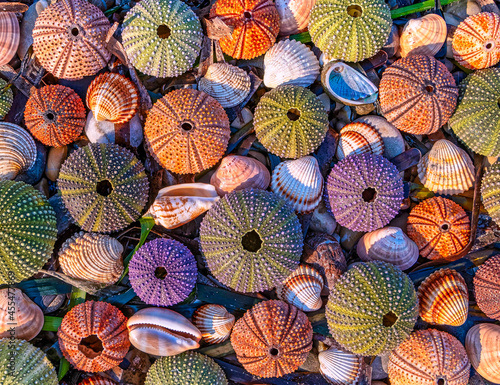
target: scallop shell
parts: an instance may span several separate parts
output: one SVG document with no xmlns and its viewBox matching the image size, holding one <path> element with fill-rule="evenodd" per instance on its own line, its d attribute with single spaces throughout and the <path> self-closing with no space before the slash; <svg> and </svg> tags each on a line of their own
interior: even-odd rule
<svg viewBox="0 0 500 385">
<path fill-rule="evenodd" d="M 95 377 L 88 378 L 80 382 L 78 385 L 118 385 L 118 383 L 112 380 L 99 376 L 93 376 Z"/>
<path fill-rule="evenodd" d="M 61 246 L 58 259 L 63 273 L 71 277 L 88 281 L 107 284 L 114 284 L 120 277 L 123 272 L 123 266 L 122 259 L 123 247 L 119 241 L 109 236 L 100 234 L 80 232 L 70 238 Z"/>
<path fill-rule="evenodd" d="M 274 88 L 281 85 L 293 85 L 307 87 L 314 83 L 320 72 L 319 62 L 315 55 L 306 45 L 294 40 L 282 40 L 275 44 L 264 56 L 264 76 L 263 80 L 266 87 L 270 88 Z M 311 0 L 307 0 L 302 3 L 306 3 Z"/>
<path fill-rule="evenodd" d="M 496 255 L 489 258 L 485 263 L 480 266 L 473 279 L 475 297 L 478 306 L 488 317 L 496 320 L 500 320 L 500 255 Z"/>
<path fill-rule="evenodd" d="M 280 35 L 291 35 L 299 33 L 307 29 L 310 16 L 310 12 L 316 1 L 317 0 L 276 0 L 275 3 L 280 19 Z"/>
<path fill-rule="evenodd" d="M 351 106 L 374 103 L 378 97 L 378 89 L 367 77 L 343 62 L 330 62 L 324 66 L 321 75 L 321 79 L 325 92 L 334 100 L 340 101 L 342 103 Z"/>
<path fill-rule="evenodd" d="M 202 337 L 204 341 L 210 344 L 217 344 L 226 341 L 229 337 L 235 322 L 235 317 L 227 311 L 225 307 L 217 304 L 205 304 L 196 310 L 192 317 L 193 324 L 199 329 L 202 334 Z"/>
<path fill-rule="evenodd" d="M 139 103 L 139 94 L 134 84 L 126 77 L 116 73 L 103 73 L 93 80 L 87 91 L 86 103 L 97 121 L 110 121 L 114 123 L 126 123 L 134 116 L 137 111 Z"/>
<path fill-rule="evenodd" d="M 465 346 L 472 365 L 481 376 L 495 384 L 500 383 L 500 326 L 495 324 L 481 323 L 474 326 L 468 331 L 465 342 Z"/>
<path fill-rule="evenodd" d="M 147 212 L 154 218 L 156 223 L 168 229 L 173 229 L 181 226 L 189 222 L 202 214 L 208 210 L 220 199 L 216 191 L 215 187 L 209 184 L 196 183 L 183 184 L 170 186 L 160 190 L 154 202 Z"/>
<path fill-rule="evenodd" d="M 465 280 L 459 273 L 451 269 L 442 269 L 435 272 L 425 279 L 420 286 L 417 293 L 419 301 L 419 312 L 422 319 L 427 322 L 433 324 L 442 325 L 459 326 L 464 324 L 468 315 L 468 300 L 469 302 L 468 289 Z"/>
<path fill-rule="evenodd" d="M 359 123 L 353 122 L 343 127 L 340 132 L 340 136 L 337 149 L 337 158 L 341 160 L 350 155 L 366 153 L 370 153 L 378 155 L 383 155 L 385 150 L 383 139 L 376 128 L 366 123 Z"/>
<path fill-rule="evenodd" d="M 414 55 L 422 55 L 433 56 L 439 52 L 446 40 L 447 32 L 446 22 L 442 17 L 436 14 L 432 13 L 417 19 L 408 20 L 410 21 L 406 24 L 400 37 L 401 56 L 404 57 Z"/>
<path fill-rule="evenodd" d="M 29 133 L 19 126 L 11 123 L 4 122 L 0 122 L 0 180 L 11 180 L 15 179 L 17 175 L 26 171 L 34 165 L 36 158 L 37 151 L 35 142 Z"/>
<path fill-rule="evenodd" d="M 269 170 L 259 161 L 249 157 L 237 155 L 229 155 L 223 158 L 219 166 L 209 181 L 215 188 L 221 197 L 228 193 L 249 188 L 256 188 L 265 190 L 269 185 L 271 178 Z"/>
<path fill-rule="evenodd" d="M 0 65 L 4 65 L 9 63 L 15 55 L 20 41 L 20 30 L 19 23 L 17 19 L 16 14 L 12 12 L 0 12 L 0 40 L 1 44 L 0 51 Z"/>
<path fill-rule="evenodd" d="M 415 264 L 419 256 L 419 250 L 416 244 L 398 227 L 385 227 L 365 234 L 358 242 L 357 247 L 357 253 L 361 260 L 367 262 L 377 260 L 390 263 L 398 267 L 402 270 L 406 270 Z"/>
<path fill-rule="evenodd" d="M 472 161 L 466 152 L 447 140 L 441 139 L 434 144 L 431 150 L 422 157 L 418 164 L 418 173 L 420 180 L 427 189 L 439 194 L 459 194 L 469 189 L 473 184 L 475 179 L 474 166 Z"/>
<path fill-rule="evenodd" d="M 357 385 L 362 383 L 364 368 L 365 370 L 365 364 L 362 356 L 360 356 L 332 347 L 327 350 L 319 353 L 318 357 L 320 365 L 320 371 L 323 376 L 330 384 L 337 385 Z"/>
<path fill-rule="evenodd" d="M 198 89 L 206 93 L 218 101 L 224 109 L 234 107 L 240 104 L 245 100 L 249 93 L 251 88 L 251 81 L 249 75 L 242 69 L 222 61 L 221 63 L 214 63 L 209 66 L 205 76 L 201 78 L 198 84 Z"/>
<path fill-rule="evenodd" d="M 384 157 L 390 160 L 405 151 L 405 142 L 399 130 L 384 118 L 380 116 L 372 115 L 365 115 L 354 121 L 357 123 L 365 123 L 375 128 L 381 136 L 384 143 Z"/>
<path fill-rule="evenodd" d="M 277 295 L 279 299 L 283 300 L 292 305 L 305 312 L 309 312 L 319 310 L 322 306 L 321 292 L 324 285 L 323 279 L 320 273 L 315 269 L 306 265 L 301 265 L 291 274 L 286 278 L 282 285 L 277 286 Z"/>
<path fill-rule="evenodd" d="M 296 212 L 303 214 L 313 211 L 318 205 L 322 198 L 323 186 L 324 181 L 319 168 L 317 160 L 312 156 L 306 156 L 298 159 L 281 162 L 273 171 L 271 185 L 271 190 L 284 199 L 291 205 Z"/>
</svg>

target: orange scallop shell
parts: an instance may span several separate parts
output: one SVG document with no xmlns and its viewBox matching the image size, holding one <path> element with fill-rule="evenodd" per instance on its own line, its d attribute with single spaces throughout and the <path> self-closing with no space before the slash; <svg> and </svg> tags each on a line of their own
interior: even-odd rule
<svg viewBox="0 0 500 385">
<path fill-rule="evenodd" d="M 78 385 L 118 385 L 118 383 L 112 380 L 100 376 L 96 376 L 94 377 L 88 378 L 79 383 Z"/>
<path fill-rule="evenodd" d="M 480 309 L 490 318 L 500 320 L 500 255 L 490 257 L 484 264 L 482 264 L 479 268 L 474 277 L 474 290 L 476 301 Z"/>
<path fill-rule="evenodd" d="M 20 41 L 20 30 L 19 23 L 17 19 L 16 14 L 12 12 L 0 12 L 0 65 L 4 65 L 10 62 L 15 55 Z"/>
<path fill-rule="evenodd" d="M 227 36 L 220 39 L 220 44 L 224 53 L 236 59 L 252 59 L 265 53 L 273 45 L 280 30 L 280 20 L 278 11 L 272 0 L 218 0 L 212 7 L 210 13 L 211 18 L 219 17 L 225 23 L 229 26 L 234 28 L 231 36 Z"/>
</svg>

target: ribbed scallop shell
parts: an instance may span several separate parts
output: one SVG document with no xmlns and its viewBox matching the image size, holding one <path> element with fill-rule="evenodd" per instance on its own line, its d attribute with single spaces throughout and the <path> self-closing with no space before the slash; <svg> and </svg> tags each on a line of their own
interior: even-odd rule
<svg viewBox="0 0 500 385">
<path fill-rule="evenodd" d="M 104 73 L 95 78 L 90 85 L 87 91 L 86 103 L 97 121 L 110 121 L 117 124 L 128 122 L 135 114 L 138 108 L 139 102 L 139 94 L 134 84 L 126 77 L 116 73 Z"/>
<path fill-rule="evenodd" d="M 198 84 L 198 89 L 206 93 L 215 99 L 225 108 L 230 108 L 241 104 L 249 94 L 251 86 L 251 81 L 249 75 L 242 69 L 224 62 L 211 64 L 203 78 L 201 78 Z"/>
<path fill-rule="evenodd" d="M 460 23 L 453 35 L 452 45 L 453 55 L 458 64 L 473 70 L 487 68 L 496 65 L 500 60 L 500 18 L 496 13 L 488 12 L 484 12 L 470 16 Z"/>
<path fill-rule="evenodd" d="M 98 283 L 113 284 L 118 280 L 123 272 L 123 266 L 122 259 L 123 247 L 119 241 L 106 235 L 91 233 L 79 232 L 70 238 L 61 246 L 58 259 L 63 273 L 71 277 Z"/>
<path fill-rule="evenodd" d="M 481 323 L 474 326 L 468 331 L 465 342 L 465 346 L 471 363 L 474 368 L 483 378 L 496 384 L 500 383 L 500 326 L 495 324 Z"/>
<path fill-rule="evenodd" d="M 293 85 L 307 87 L 313 83 L 320 74 L 320 69 L 319 62 L 315 55 L 306 45 L 294 40 L 286 40 L 278 41 L 265 55 L 264 58 L 264 76 L 263 80 L 266 87 L 270 88 L 274 88 L 281 85 Z M 308 0 L 303 2 L 304 4 L 312 0 Z"/>
<path fill-rule="evenodd" d="M 469 298 L 467 285 L 463 277 L 457 271 L 450 269 L 442 269 L 435 272 L 425 279 L 420 286 L 417 293 L 419 301 L 419 312 L 422 319 L 431 324 L 457 326 L 463 325 L 467 319 Z"/>
<path fill-rule="evenodd" d="M 474 277 L 474 290 L 476 301 L 480 309 L 490 318 L 500 320 L 500 255 L 490 257 L 484 264 L 482 264 L 479 268 Z"/>
<path fill-rule="evenodd" d="M 0 180 L 13 180 L 18 175 L 26 171 L 32 167 L 35 162 L 37 151 L 35 142 L 29 133 L 19 126 L 11 123 L 4 122 L 0 122 Z"/>
<path fill-rule="evenodd" d="M 332 385 L 357 385 L 362 383 L 364 368 L 365 370 L 365 365 L 363 357 L 346 352 L 333 347 L 325 351 L 320 352 L 318 356 L 320 367 L 320 371 L 324 378 Z"/>
<path fill-rule="evenodd" d="M 15 13 L 11 12 L 0 12 L 0 65 L 4 65 L 9 63 L 16 54 L 17 49 L 20 41 L 20 31 L 19 22 L 17 18 Z"/>
<path fill-rule="evenodd" d="M 353 122 L 343 127 L 340 132 L 340 136 L 337 149 L 337 158 L 341 160 L 350 155 L 368 153 L 379 155 L 383 155 L 385 150 L 385 146 L 381 136 L 375 127 L 365 123 Z"/>
<path fill-rule="evenodd" d="M 273 171 L 271 183 L 271 190 L 289 203 L 295 211 L 301 214 L 312 212 L 318 205 L 322 198 L 323 188 L 323 177 L 320 171 L 317 160 L 312 156 L 306 156 L 298 159 L 281 162 Z"/>
<path fill-rule="evenodd" d="M 276 0 L 275 3 L 280 19 L 280 35 L 291 35 L 299 33 L 307 29 L 310 16 L 310 11 L 317 0 Z"/>
<path fill-rule="evenodd" d="M 71 80 L 77 80 L 87 76 L 92 76 L 105 67 L 111 56 L 106 46 L 105 39 L 110 27 L 109 21 L 100 9 L 85 0 L 62 0 L 54 2 L 37 17 L 33 31 L 33 49 L 42 66 L 56 77 Z"/>
<path fill-rule="evenodd" d="M 221 343 L 228 339 L 235 322 L 235 317 L 227 311 L 225 307 L 217 304 L 206 304 L 198 308 L 194 313 L 192 317 L 192 322 L 200 331 L 202 333 L 202 337 L 204 341 L 210 344 L 216 344 Z"/>
<path fill-rule="evenodd" d="M 9 112 L 13 102 L 13 93 L 11 87 L 7 87 L 8 83 L 4 80 L 0 78 L 0 119 L 3 119 L 7 114 Z"/>
<path fill-rule="evenodd" d="M 418 164 L 418 172 L 419 178 L 426 188 L 438 194 L 459 194 L 469 189 L 473 185 L 475 178 L 474 165 L 467 152 L 456 146 L 451 142 L 442 138 L 434 144 L 431 150 L 422 157 Z"/>
<path fill-rule="evenodd" d="M 420 55 L 433 56 L 439 52 L 446 40 L 447 34 L 447 28 L 445 20 L 437 14 L 432 13 L 419 18 L 409 20 L 407 24 L 406 24 L 400 37 L 401 56 L 404 57 L 414 55 Z"/>
<path fill-rule="evenodd" d="M 277 297 L 305 312 L 309 312 L 319 310 L 322 306 L 321 292 L 324 285 L 323 279 L 320 273 L 315 269 L 306 265 L 300 265 L 295 271 L 286 278 L 282 285 L 277 286 Z"/>
</svg>

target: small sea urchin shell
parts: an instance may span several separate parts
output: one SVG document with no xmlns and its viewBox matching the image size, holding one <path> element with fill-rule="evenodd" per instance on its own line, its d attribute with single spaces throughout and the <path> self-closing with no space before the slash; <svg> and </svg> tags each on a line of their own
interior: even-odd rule
<svg viewBox="0 0 500 385">
<path fill-rule="evenodd" d="M 488 168 L 482 181 L 481 190 L 481 195 L 484 207 L 492 218 L 496 223 L 500 223 L 500 191 L 499 187 L 500 175 L 500 162 L 497 162 Z"/>
<path fill-rule="evenodd" d="M 396 167 L 380 155 L 362 154 L 347 157 L 335 165 L 330 174 L 327 181 L 327 194 L 332 211 L 338 223 L 354 231 L 373 231 L 386 225 L 398 214 L 403 198 L 403 182 Z"/>
<path fill-rule="evenodd" d="M 20 31 L 19 22 L 15 13 L 13 12 L 0 12 L 0 40 L 2 43 L 0 49 L 0 66 L 8 64 L 12 60 L 16 54 L 17 49 L 19 45 L 20 39 Z"/>
<path fill-rule="evenodd" d="M 13 101 L 13 93 L 11 87 L 7 87 L 8 83 L 4 80 L 0 78 L 0 119 L 3 119 L 7 114 L 9 111 L 12 105 Z"/>
<path fill-rule="evenodd" d="M 431 13 L 419 18 L 409 20 L 407 24 L 406 24 L 400 37 L 400 42 L 401 56 L 405 57 L 413 55 L 420 55 L 433 56 L 439 52 L 446 40 L 447 34 L 447 28 L 445 20 L 437 14 Z"/>
<path fill-rule="evenodd" d="M 262 190 L 249 189 L 241 191 L 234 191 L 226 195 L 210 209 L 201 223 L 200 232 L 200 242 L 203 255 L 212 274 L 222 283 L 240 292 L 256 292 L 271 289 L 282 282 L 297 266 L 301 255 L 303 244 L 302 230 L 298 219 L 290 206 L 282 199 L 273 193 Z"/>
<path fill-rule="evenodd" d="M 36 145 L 30 134 L 25 130 L 19 126 L 11 123 L 4 122 L 0 122 L 0 180 L 13 180 L 18 175 L 30 169 L 35 163 L 37 151 Z"/>
<path fill-rule="evenodd" d="M 142 300 L 148 304 L 159 306 L 171 306 L 181 302 L 186 299 L 194 288 L 197 276 L 197 267 L 195 258 L 188 248 L 181 243 L 177 241 L 169 239 L 158 238 L 143 245 L 134 255 L 129 265 L 129 277 L 132 287 L 136 293 Z"/>
<path fill-rule="evenodd" d="M 368 153 L 379 155 L 384 155 L 385 146 L 382 138 L 377 129 L 369 124 L 358 122 L 353 122 L 343 127 L 340 132 L 340 136 L 337 149 L 337 158 L 341 160 L 350 155 Z"/>
<path fill-rule="evenodd" d="M 270 300 L 256 305 L 246 312 L 242 318 L 236 322 L 231 335 L 231 342 L 237 356 L 238 360 L 249 373 L 265 378 L 274 377 L 279 377 L 297 370 L 300 365 L 304 363 L 312 347 L 312 326 L 306 315 L 295 307 L 282 301 Z"/>
<path fill-rule="evenodd" d="M 337 385 L 357 385 L 362 384 L 363 374 L 365 367 L 364 358 L 362 357 L 333 347 L 325 351 L 319 353 L 318 358 L 320 365 L 320 371 L 323 376 L 330 384 Z"/>
<path fill-rule="evenodd" d="M 227 311 L 225 307 L 217 304 L 206 304 L 197 309 L 193 315 L 192 320 L 194 325 L 199 329 L 202 334 L 202 337 L 204 341 L 210 344 L 214 344 L 221 343 L 228 339 L 235 322 L 235 317 Z"/>
<path fill-rule="evenodd" d="M 496 320 L 500 320 L 500 255 L 497 255 L 490 258 L 483 264 L 479 268 L 474 277 L 474 292 L 477 303 L 479 307 L 488 317 Z"/>
</svg>

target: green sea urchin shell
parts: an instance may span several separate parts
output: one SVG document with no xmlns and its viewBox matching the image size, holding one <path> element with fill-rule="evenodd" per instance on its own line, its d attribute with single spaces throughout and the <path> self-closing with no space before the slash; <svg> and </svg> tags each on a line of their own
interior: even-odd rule
<svg viewBox="0 0 500 385">
<path fill-rule="evenodd" d="M 459 86 L 460 91 L 458 108 L 450 119 L 449 123 L 454 132 L 462 142 L 475 152 L 482 155 L 497 157 L 500 155 L 500 110 L 498 104 L 500 97 L 500 69 L 496 68 L 490 68 L 485 70 L 477 71 L 468 76 Z"/>
<path fill-rule="evenodd" d="M 492 218 L 497 224 L 500 224 L 500 163 L 497 162 L 488 168 L 482 181 L 481 190 L 482 199 L 484 207 Z"/>
<path fill-rule="evenodd" d="M 123 45 L 130 60 L 136 69 L 146 74 L 161 78 L 178 76 L 191 68 L 199 53 L 203 37 L 200 21 L 193 11 L 180 0 L 143 0 L 133 7 L 127 14 L 124 21 L 124 28 L 122 33 Z"/>
<path fill-rule="evenodd" d="M 151 367 L 148 372 L 145 385 L 227 385 L 227 380 L 224 372 L 218 364 L 211 358 L 196 352 L 188 351 L 178 355 L 159 358 Z"/>
<path fill-rule="evenodd" d="M 414 287 L 408 276 L 398 268 L 388 263 L 378 261 L 367 263 L 358 263 L 341 276 L 331 291 L 326 309 L 326 316 L 330 331 L 337 342 L 353 353 L 366 356 L 371 355 L 378 355 L 392 350 L 408 337 L 414 326 L 418 316 L 417 297 Z"/>
<path fill-rule="evenodd" d="M 383 0 L 328 0 L 317 0 L 311 11 L 309 26 L 309 32 L 314 43 L 330 60 L 341 60 L 351 62 L 359 62 L 376 54 L 385 44 L 390 34 L 392 23 L 390 10 Z"/>
<path fill-rule="evenodd" d="M 266 149 L 277 156 L 296 159 L 309 154 L 313 151 L 322 143 L 328 128 L 328 116 L 323 105 L 310 90 L 299 86 L 287 85 L 278 87 L 266 93 L 261 99 L 255 110 L 254 124 L 257 137 Z"/>
<path fill-rule="evenodd" d="M 7 86 L 7 82 L 5 80 L 1 79 L 0 80 L 0 119 L 3 119 L 5 116 L 9 111 L 12 105 L 13 101 L 13 93 L 11 88 L 10 87 L 6 89 L 4 88 Z"/>
<path fill-rule="evenodd" d="M 97 232 L 107 233 L 121 230 L 128 225 L 138 219 L 148 199 L 149 191 L 149 184 L 143 164 L 129 151 L 115 144 L 91 144 L 85 147 L 81 148 L 70 155 L 62 166 L 59 174 L 58 185 L 64 204 L 73 218 L 84 231 Z"/>
<path fill-rule="evenodd" d="M 53 250 L 57 235 L 56 218 L 55 212 L 46 199 L 30 185 L 23 182 L 5 181 L 0 181 L 0 284 L 12 284 L 20 282 L 36 273 L 48 260 Z"/>
<path fill-rule="evenodd" d="M 12 339 L 0 339 L 0 385 L 57 385 L 58 381 L 56 373 L 52 364 L 48 359 L 43 351 L 24 340 Z"/>
<path fill-rule="evenodd" d="M 209 210 L 200 226 L 200 242 L 202 251 L 211 272 L 220 282 L 240 292 L 256 292 L 271 289 L 284 280 L 297 267 L 302 252 L 303 238 L 300 223 L 292 208 L 276 194 L 262 190 L 249 189 L 241 191 L 234 191 L 224 196 Z"/>
</svg>

